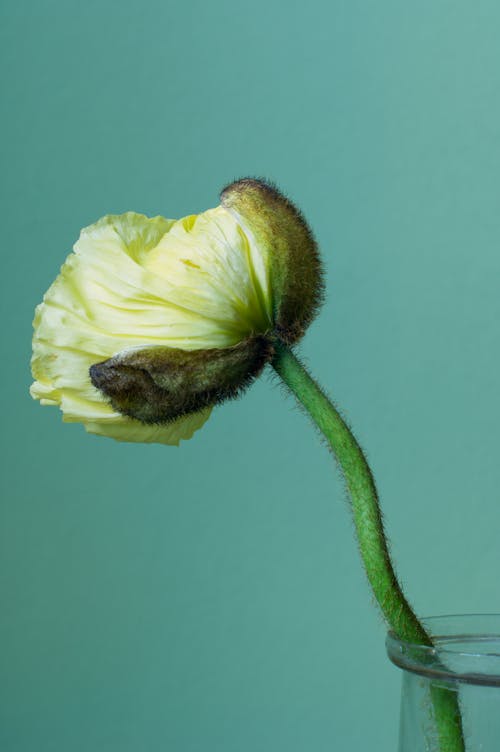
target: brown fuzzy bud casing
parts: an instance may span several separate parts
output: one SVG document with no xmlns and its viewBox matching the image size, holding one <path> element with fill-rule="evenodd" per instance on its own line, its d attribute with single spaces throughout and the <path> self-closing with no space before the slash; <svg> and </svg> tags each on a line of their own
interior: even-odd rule
<svg viewBox="0 0 500 752">
<path fill-rule="evenodd" d="M 323 300 L 324 292 L 322 265 L 317 245 L 311 230 L 300 210 L 273 185 L 267 181 L 245 178 L 228 185 L 221 193 L 221 204 L 236 212 L 246 226 L 254 235 L 258 244 L 266 249 L 271 269 L 274 323 L 276 336 L 286 344 L 292 345 L 299 341 L 314 318 Z"/>
<path fill-rule="evenodd" d="M 165 423 L 236 397 L 259 375 L 266 363 L 272 359 L 274 351 L 272 343 L 263 336 L 255 336 L 230 348 L 187 351 L 173 348 L 150 348 L 120 353 L 112 358 L 90 367 L 91 382 L 108 397 L 114 409 L 125 415 L 139 420 L 144 423 Z"/>
</svg>

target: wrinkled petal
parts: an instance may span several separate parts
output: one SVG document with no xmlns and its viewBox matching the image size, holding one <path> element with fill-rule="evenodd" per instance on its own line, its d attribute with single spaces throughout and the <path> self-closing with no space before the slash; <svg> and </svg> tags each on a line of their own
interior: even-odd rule
<svg viewBox="0 0 500 752">
<path fill-rule="evenodd" d="M 130 419 L 119 415 L 120 420 L 106 421 L 87 421 L 85 427 L 88 432 L 113 438 L 119 441 L 147 443 L 160 443 L 168 445 L 178 446 L 181 440 L 189 440 L 197 430 L 202 427 L 210 415 L 211 408 L 200 412 L 185 416 L 172 423 L 160 425 L 144 424 L 137 420 Z"/>
<path fill-rule="evenodd" d="M 234 331 L 240 340 L 250 333 L 261 333 L 272 327 L 272 309 L 265 260 L 256 245 L 250 244 L 249 239 L 231 213 L 221 206 L 194 217 L 188 217 L 175 223 L 145 260 L 145 267 L 161 277 L 170 286 L 169 298 L 172 302 L 198 312 L 205 317 L 232 323 Z"/>
</svg>

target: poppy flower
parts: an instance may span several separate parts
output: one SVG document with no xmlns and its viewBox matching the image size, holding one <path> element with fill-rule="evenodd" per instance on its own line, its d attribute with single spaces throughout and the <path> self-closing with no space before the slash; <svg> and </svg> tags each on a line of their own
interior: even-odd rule
<svg viewBox="0 0 500 752">
<path fill-rule="evenodd" d="M 317 310 L 322 294 L 321 265 L 313 235 L 298 209 L 273 186 L 262 180 L 242 179 L 222 190 L 220 206 L 176 220 L 128 212 L 121 215 L 108 215 L 81 231 L 80 237 L 36 311 L 34 322 L 31 395 L 45 405 L 59 405 L 65 422 L 81 422 L 87 431 L 125 441 L 176 444 L 189 437 L 206 422 L 214 405 L 238 396 L 272 359 L 277 341 L 292 345 L 300 339 Z"/>
</svg>

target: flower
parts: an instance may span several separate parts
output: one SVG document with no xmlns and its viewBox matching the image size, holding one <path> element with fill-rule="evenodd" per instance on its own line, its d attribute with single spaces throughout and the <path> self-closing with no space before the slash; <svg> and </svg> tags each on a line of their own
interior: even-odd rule
<svg viewBox="0 0 500 752">
<path fill-rule="evenodd" d="M 239 395 L 273 357 L 273 344 L 277 338 L 291 345 L 298 341 L 315 314 L 322 292 L 320 261 L 312 234 L 299 211 L 276 188 L 265 182 L 244 178 L 223 190 L 219 207 L 175 221 L 129 212 L 122 215 L 108 215 L 84 230 L 35 314 L 34 325 L 31 395 L 45 405 L 59 405 L 67 422 L 82 422 L 87 431 L 125 441 L 177 444 L 203 425 L 215 404 Z"/>
</svg>

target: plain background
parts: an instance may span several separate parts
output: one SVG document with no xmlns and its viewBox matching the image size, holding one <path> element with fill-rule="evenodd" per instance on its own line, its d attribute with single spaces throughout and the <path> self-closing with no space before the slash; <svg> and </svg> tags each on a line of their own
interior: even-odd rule
<svg viewBox="0 0 500 752">
<path fill-rule="evenodd" d="M 361 571 L 347 502 L 333 462 L 305 418 L 267 375 L 240 401 L 218 408 L 203 430 L 179 448 L 123 444 L 87 435 L 80 425 L 63 425 L 57 408 L 42 408 L 28 396 L 32 312 L 84 226 L 106 213 L 130 210 L 177 217 L 217 205 L 219 188 L 236 176 L 261 174 L 275 180 L 302 207 L 320 241 L 327 270 L 328 300 L 300 348 L 310 367 L 342 407 L 367 452 L 377 478 L 394 555 L 408 595 L 420 614 L 499 611 L 499 552 L 500 112 L 500 8 L 497 1 L 308 0 L 304 3 L 146 0 L 141 2 L 3 0 L 0 29 L 4 106 L 1 124 L 2 487 L 0 565 L 0 747 L 3 752 L 325 752 L 335 749 L 387 752 L 396 749 L 400 674 L 385 658 L 384 630 Z"/>
</svg>

